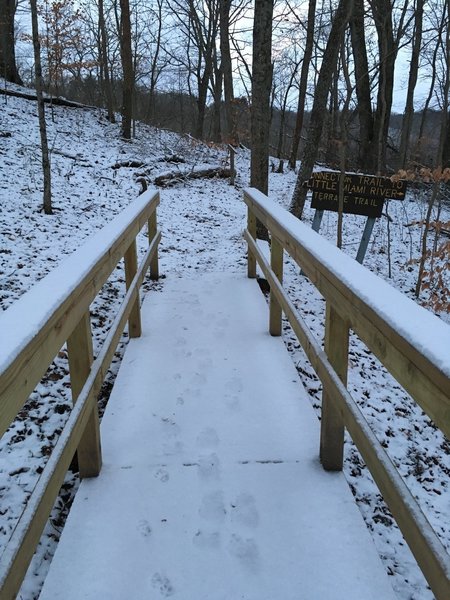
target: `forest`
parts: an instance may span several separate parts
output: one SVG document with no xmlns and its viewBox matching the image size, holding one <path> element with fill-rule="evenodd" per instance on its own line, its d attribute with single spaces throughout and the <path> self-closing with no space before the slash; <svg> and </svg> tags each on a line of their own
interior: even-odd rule
<svg viewBox="0 0 450 600">
<path fill-rule="evenodd" d="M 373 173 L 391 173 L 400 169 L 450 165 L 449 89 L 449 0 L 372 0 L 306 1 L 298 0 L 155 0 L 35 1 L 0 0 L 0 73 L 7 81 L 34 86 L 36 74 L 30 23 L 31 13 L 37 12 L 43 90 L 48 93 L 107 108 L 111 121 L 118 110 L 122 111 L 124 138 L 130 137 L 133 118 L 209 141 L 251 145 L 250 116 L 258 95 L 259 62 L 267 102 L 271 156 L 288 161 L 291 169 L 312 144 L 317 150 L 316 158 L 333 166 L 345 161 L 346 167 Z M 262 52 L 255 51 L 255 44 L 261 44 Z"/>
</svg>

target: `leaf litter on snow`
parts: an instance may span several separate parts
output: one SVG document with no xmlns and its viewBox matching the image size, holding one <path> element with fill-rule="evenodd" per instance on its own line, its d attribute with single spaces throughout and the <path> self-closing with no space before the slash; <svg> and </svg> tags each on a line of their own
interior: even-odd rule
<svg viewBox="0 0 450 600">
<path fill-rule="evenodd" d="M 207 146 L 188 137 L 137 124 L 137 138 L 129 143 L 119 140 L 119 125 L 110 125 L 100 110 L 56 107 L 47 112 L 52 161 L 54 215 L 46 216 L 41 211 L 42 186 L 40 168 L 39 133 L 34 102 L 9 97 L 0 114 L 0 130 L 12 133 L 0 141 L 0 301 L 3 311 L 131 202 L 139 194 L 141 177 L 146 179 L 151 187 L 156 176 L 171 171 L 225 166 L 227 158 L 225 149 Z M 450 470 L 450 444 L 356 337 L 351 335 L 349 361 L 349 389 L 447 548 L 450 544 L 450 509 L 448 485 Z M 246 272 L 246 248 L 241 236 L 246 220 L 246 208 L 242 200 L 242 189 L 249 181 L 249 152 L 242 148 L 237 154 L 238 179 L 234 188 L 225 180 L 191 180 L 163 190 L 157 217 L 164 236 L 160 247 L 161 281 L 155 284 L 146 280 L 143 288 L 153 294 L 164 288 L 164 277 L 187 277 L 210 271 Z M 0 545 L 6 542 L 66 421 L 71 404 L 67 354 L 63 347 L 0 443 Z M 429 600 L 432 596 L 352 441 L 345 439 L 345 474 L 400 599 Z M 406 201 L 389 203 L 392 274 L 390 283 L 412 298 L 418 268 L 408 262 L 419 255 L 419 228 L 407 228 L 405 224 L 423 218 L 425 203 L 411 193 Z M 37 598 L 77 484 L 75 467 L 68 474 L 20 593 L 23 600 Z M 300 275 L 298 267 L 286 259 L 285 284 L 294 303 L 313 333 L 322 341 L 325 304 L 315 288 Z M 123 264 L 118 265 L 90 309 L 95 349 L 97 353 L 125 291 Z M 285 342 L 319 417 L 321 385 L 287 323 L 283 326 Z M 381 277 L 388 280 L 388 245 L 386 217 L 377 220 L 364 265 Z M 287 208 L 296 177 L 290 172 L 270 175 L 271 197 Z M 362 217 L 344 217 L 344 251 L 355 257 L 363 227 Z M 125 333 L 101 393 L 102 410 L 128 338 Z M 326 212 L 320 233 L 334 242 L 336 235 L 336 216 Z M 146 247 L 145 235 L 140 236 L 139 252 Z M 313 214 L 307 205 L 305 218 L 311 222 Z"/>
</svg>

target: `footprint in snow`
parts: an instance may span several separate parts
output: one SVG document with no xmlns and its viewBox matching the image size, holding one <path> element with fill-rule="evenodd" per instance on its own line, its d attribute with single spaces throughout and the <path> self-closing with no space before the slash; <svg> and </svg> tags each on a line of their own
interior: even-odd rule
<svg viewBox="0 0 450 600">
<path fill-rule="evenodd" d="M 207 380 L 205 375 L 202 373 L 196 372 L 192 378 L 191 381 L 192 385 L 196 386 L 200 386 L 206 383 Z"/>
<path fill-rule="evenodd" d="M 199 362 L 199 366 L 198 368 L 203 371 L 208 371 L 213 366 L 213 362 L 209 357 L 204 359 Z"/>
<path fill-rule="evenodd" d="M 235 396 L 228 396 L 227 394 L 225 401 L 227 406 L 229 410 L 235 412 L 235 411 L 239 411 L 241 407 L 241 404 L 238 396 L 234 395 Z"/>
<path fill-rule="evenodd" d="M 220 464 L 220 460 L 216 454 L 213 453 L 208 455 L 200 457 L 198 461 L 198 473 L 200 478 L 205 480 L 214 479 L 216 480 L 220 478 L 221 469 Z"/>
<path fill-rule="evenodd" d="M 238 377 L 232 377 L 227 383 L 226 381 L 225 387 L 227 390 L 235 394 L 236 394 L 240 393 L 243 389 L 243 385 L 241 379 Z"/>
<path fill-rule="evenodd" d="M 161 424 L 163 432 L 166 437 L 171 438 L 177 437 L 180 433 L 180 428 L 173 419 L 167 417 L 163 417 L 161 420 Z"/>
<path fill-rule="evenodd" d="M 223 521 L 226 514 L 226 510 L 223 498 L 223 491 L 215 491 L 203 497 L 202 503 L 199 510 L 199 515 L 206 520 L 211 521 Z"/>
<path fill-rule="evenodd" d="M 219 438 L 217 433 L 215 429 L 209 427 L 202 430 L 197 437 L 197 445 L 204 448 L 217 446 L 219 443 Z"/>
<path fill-rule="evenodd" d="M 155 573 L 153 576 L 151 581 L 154 588 L 158 590 L 163 597 L 168 597 L 172 596 L 175 592 L 173 587 L 169 579 L 165 576 L 159 573 Z"/>
<path fill-rule="evenodd" d="M 232 522 L 236 522 L 253 528 L 257 526 L 259 522 L 259 514 L 256 508 L 254 498 L 251 494 L 243 493 L 238 495 L 234 502 L 231 503 L 231 509 L 230 514 Z"/>
<path fill-rule="evenodd" d="M 155 478 L 159 479 L 162 483 L 166 483 L 169 479 L 169 474 L 165 469 L 159 468 L 154 475 Z"/>
<path fill-rule="evenodd" d="M 144 519 L 143 519 L 139 521 L 137 528 L 143 537 L 150 537 L 152 533 L 152 530 L 150 525 L 148 521 Z"/>
<path fill-rule="evenodd" d="M 164 443 L 163 446 L 163 451 L 164 455 L 168 456 L 172 456 L 181 454 L 183 451 L 183 447 L 184 449 L 183 443 L 179 441 L 178 441 L 171 443 L 172 442 Z"/>
<path fill-rule="evenodd" d="M 228 545 L 228 549 L 231 555 L 238 559 L 241 565 L 251 571 L 257 571 L 259 568 L 259 551 L 254 539 L 251 538 L 245 539 L 237 534 L 232 534 L 231 538 Z"/>
<path fill-rule="evenodd" d="M 213 532 L 209 533 L 201 530 L 198 530 L 196 534 L 194 535 L 193 540 L 194 545 L 200 548 L 204 548 L 209 549 L 218 548 L 220 545 L 220 532 Z"/>
</svg>

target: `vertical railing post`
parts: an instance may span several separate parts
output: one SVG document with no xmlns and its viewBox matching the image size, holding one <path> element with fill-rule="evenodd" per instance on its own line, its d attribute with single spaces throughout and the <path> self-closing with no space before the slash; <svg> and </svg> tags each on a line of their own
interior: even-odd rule
<svg viewBox="0 0 450 600">
<path fill-rule="evenodd" d="M 252 238 L 256 241 L 256 216 L 252 212 L 250 207 L 248 207 L 248 218 L 247 225 L 248 231 Z M 256 259 L 251 252 L 250 248 L 248 248 L 248 278 L 256 278 Z"/>
<path fill-rule="evenodd" d="M 129 247 L 124 256 L 125 269 L 126 289 L 128 290 L 137 271 L 137 249 L 136 240 L 134 240 Z M 130 338 L 140 337 L 141 333 L 141 318 L 140 309 L 139 292 L 137 292 L 137 296 L 130 312 L 128 321 Z"/>
<path fill-rule="evenodd" d="M 148 232 L 149 244 L 151 244 L 157 233 L 157 222 L 156 209 L 155 209 L 148 220 Z M 158 250 L 157 251 L 151 261 L 150 266 L 150 276 L 152 280 L 158 280 L 159 276 Z"/>
<path fill-rule="evenodd" d="M 344 424 L 342 415 L 335 401 L 325 388 L 322 395 L 321 431 L 320 448 L 320 459 L 325 470 L 334 471 L 342 470 L 343 462 Z M 325 342 L 325 351 L 331 364 L 343 383 L 347 385 L 349 336 L 349 327 L 328 300 L 326 307 Z"/>
<path fill-rule="evenodd" d="M 235 167 L 235 148 L 230 144 L 229 143 L 228 147 L 230 155 L 230 184 L 233 185 L 235 184 L 235 178 L 236 174 Z"/>
<path fill-rule="evenodd" d="M 89 375 L 93 359 L 93 347 L 89 312 L 87 312 L 67 340 L 67 346 L 72 396 L 74 405 Z M 77 454 L 80 477 L 84 478 L 97 476 L 101 469 L 102 462 L 98 408 L 95 396 L 92 396 L 92 411 L 77 449 Z"/>
<path fill-rule="evenodd" d="M 280 336 L 282 332 L 282 310 L 280 304 L 276 298 L 272 288 L 270 289 L 270 303 L 269 301 L 270 308 L 269 331 L 272 336 Z M 272 235 L 271 242 L 271 267 L 279 281 L 282 283 L 283 277 L 283 248 L 279 241 Z"/>
</svg>

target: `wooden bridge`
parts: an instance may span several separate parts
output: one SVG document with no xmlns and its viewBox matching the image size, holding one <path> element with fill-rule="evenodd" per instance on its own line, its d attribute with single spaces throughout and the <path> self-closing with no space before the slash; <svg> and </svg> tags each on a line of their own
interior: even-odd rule
<svg viewBox="0 0 450 600">
<path fill-rule="evenodd" d="M 0 434 L 6 430 L 62 345 L 67 341 L 74 408 L 16 528 L 0 557 L 0 598 L 15 598 L 73 455 L 77 450 L 82 481 L 40 598 L 144 599 L 164 597 L 201 600 L 385 599 L 395 597 L 342 473 L 344 428 L 351 434 L 438 600 L 450 598 L 450 558 L 346 389 L 349 329 L 355 332 L 446 434 L 450 433 L 449 405 L 450 385 L 445 328 L 438 319 L 403 297 L 254 189 L 243 195 L 249 210 L 245 235 L 249 249 L 247 277 L 218 273 L 196 278 L 168 278 L 161 291 L 150 293 L 140 309 L 139 288 L 149 268 L 152 279 L 158 277 L 157 250 L 160 238 L 155 219 L 159 196 L 147 193 L 65 263 L 64 270 L 53 272 L 7 311 L 0 360 Z M 324 351 L 308 330 L 282 288 L 283 251 L 290 254 L 327 300 Z M 93 361 L 88 307 L 123 255 L 128 293 L 98 357 Z M 324 386 L 320 427 L 280 337 L 284 312 Z M 127 321 L 131 338 L 100 429 L 95 399 Z M 270 285 L 269 332 L 266 323 L 267 306 L 254 281 L 257 261 Z M 256 239 L 256 217 L 271 233 L 270 265 Z M 136 235 L 148 223 L 149 248 L 141 264 L 137 264 Z M 71 273 L 66 292 L 49 303 L 61 272 Z M 410 332 L 410 323 L 422 323 L 421 331 Z"/>
</svg>

